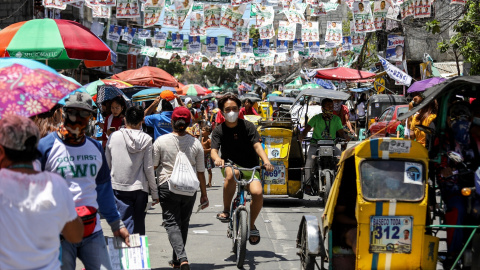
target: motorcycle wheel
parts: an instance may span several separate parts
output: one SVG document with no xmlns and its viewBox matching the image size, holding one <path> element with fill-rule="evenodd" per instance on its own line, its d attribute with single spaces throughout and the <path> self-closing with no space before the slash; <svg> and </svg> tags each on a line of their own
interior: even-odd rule
<svg viewBox="0 0 480 270">
<path fill-rule="evenodd" d="M 315 256 L 310 255 L 308 254 L 307 241 L 307 227 L 306 223 L 302 226 L 301 241 L 300 247 L 302 249 L 299 251 L 301 267 L 300 269 L 305 270 L 314 270 L 315 266 Z"/>
</svg>

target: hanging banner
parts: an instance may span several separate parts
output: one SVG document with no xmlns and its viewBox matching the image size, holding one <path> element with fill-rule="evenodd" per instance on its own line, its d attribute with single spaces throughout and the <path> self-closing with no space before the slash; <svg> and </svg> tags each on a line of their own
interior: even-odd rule
<svg viewBox="0 0 480 270">
<path fill-rule="evenodd" d="M 248 28 L 249 24 L 249 20 L 241 19 L 240 19 L 238 25 L 237 23 L 236 29 L 232 36 L 233 37 L 233 41 L 240 42 L 247 42 L 249 38 L 249 30 Z"/>
<path fill-rule="evenodd" d="M 284 15 L 285 14 L 287 18 L 290 23 L 298 23 L 302 24 L 305 22 L 305 18 L 303 14 L 296 10 L 288 10 L 284 11 Z"/>
<path fill-rule="evenodd" d="M 83 8 L 85 2 L 83 1 L 85 0 L 78 0 L 80 1 L 70 2 L 67 4 L 77 8 Z M 65 1 L 64 2 L 65 4 Z"/>
<path fill-rule="evenodd" d="M 202 70 L 206 70 L 206 69 L 209 64 L 208 62 L 202 62 Z"/>
<path fill-rule="evenodd" d="M 257 29 L 263 27 L 273 24 L 274 15 L 274 11 L 272 6 L 263 6 L 259 4 L 256 4 L 257 9 L 256 16 L 256 24 L 255 26 Z"/>
<path fill-rule="evenodd" d="M 111 8 L 106 6 L 102 6 L 98 5 L 99 6 L 94 6 L 92 9 L 92 17 L 95 18 L 110 18 L 111 14 Z"/>
<path fill-rule="evenodd" d="M 116 5 L 116 1 L 114 0 L 97 0 L 97 4 L 101 6 L 115 7 Z M 65 3 L 67 2 L 64 0 L 64 4 Z"/>
<path fill-rule="evenodd" d="M 321 2 L 318 6 L 312 7 L 310 10 L 310 16 L 317 16 L 326 15 L 326 13 L 325 9 L 323 5 L 325 3 Z"/>
<path fill-rule="evenodd" d="M 384 0 L 380 1 L 375 1 L 374 4 L 374 10 L 373 14 L 374 20 L 374 26 L 375 30 L 382 30 L 389 7 L 389 4 Z"/>
<path fill-rule="evenodd" d="M 137 0 L 117 0 L 116 14 L 116 18 L 139 18 L 140 16 L 140 12 Z"/>
<path fill-rule="evenodd" d="M 360 53 L 364 43 L 366 34 L 364 33 L 357 33 L 354 31 L 355 27 L 355 25 L 353 21 L 350 22 L 351 32 L 352 50 L 353 52 L 358 54 Z"/>
<path fill-rule="evenodd" d="M 65 10 L 66 8 L 66 4 L 62 1 L 64 0 L 43 0 L 42 5 L 47 8 L 52 8 L 56 9 Z"/>
<path fill-rule="evenodd" d="M 273 24 L 265 26 L 259 28 L 260 38 L 261 39 L 270 39 L 274 37 L 275 35 L 275 31 L 273 27 Z"/>
<path fill-rule="evenodd" d="M 192 12 L 190 20 L 190 35 L 193 36 L 204 36 L 206 33 L 204 19 L 203 14 L 199 12 Z"/>
<path fill-rule="evenodd" d="M 175 12 L 177 17 L 178 25 L 179 30 L 182 30 L 186 19 L 189 14 L 190 13 L 193 6 L 193 0 L 175 0 Z"/>
<path fill-rule="evenodd" d="M 167 7 L 163 10 L 165 10 L 164 15 L 164 21 L 163 26 L 168 26 L 178 28 L 178 22 L 175 10 L 168 7 Z"/>
<path fill-rule="evenodd" d="M 189 54 L 191 53 L 200 52 L 201 50 L 201 44 L 200 40 L 198 36 L 189 36 L 189 40 L 188 49 Z"/>
<path fill-rule="evenodd" d="M 325 42 L 336 44 L 338 44 L 342 43 L 342 22 L 338 21 L 327 21 L 327 28 L 325 38 Z"/>
<path fill-rule="evenodd" d="M 193 6 L 192 7 L 192 12 L 203 12 L 204 8 L 204 4 L 202 3 L 194 2 Z"/>
<path fill-rule="evenodd" d="M 163 5 L 158 5 L 158 1 L 156 6 L 147 3 L 144 7 L 144 27 L 151 27 L 158 23 L 160 18 L 161 12 L 163 8 Z"/>
<path fill-rule="evenodd" d="M 388 35 L 388 40 L 386 52 L 386 59 L 390 61 L 401 61 L 403 60 L 404 48 L 404 36 L 394 35 Z"/>
<path fill-rule="evenodd" d="M 407 69 L 407 67 L 406 60 L 402 60 L 404 61 L 399 61 L 395 62 L 395 67 L 396 67 L 405 73 L 408 74 Z M 402 85 L 404 84 L 396 81 L 395 80 L 395 85 Z"/>
<path fill-rule="evenodd" d="M 306 0 L 306 3 L 313 7 L 319 6 L 319 0 Z"/>
<path fill-rule="evenodd" d="M 207 52 L 213 53 L 217 53 L 218 51 L 218 42 L 217 37 L 207 37 Z"/>
<path fill-rule="evenodd" d="M 129 50 L 129 46 L 125 44 L 121 43 L 117 43 L 116 53 L 119 54 L 125 54 L 125 55 L 127 54 Z"/>
<path fill-rule="evenodd" d="M 248 69 L 246 68 L 250 65 L 249 64 L 250 57 L 245 54 L 244 53 L 241 57 L 241 59 L 239 61 L 239 69 Z"/>
<path fill-rule="evenodd" d="M 220 26 L 228 29 L 232 31 L 235 31 L 236 26 L 242 17 L 246 7 L 246 5 L 234 6 L 229 5 L 225 10 L 225 12 L 222 17 L 221 20 Z"/>
<path fill-rule="evenodd" d="M 343 39 L 342 46 L 342 50 L 345 51 L 351 51 L 353 48 L 351 37 L 352 36 L 344 36 Z"/>
<path fill-rule="evenodd" d="M 319 41 L 319 35 L 318 22 L 312 22 L 310 21 L 302 25 L 301 33 L 302 41 L 305 42 L 315 41 Z M 341 30 L 341 26 L 340 24 L 340 28 Z"/>
<path fill-rule="evenodd" d="M 253 3 L 253 0 L 231 0 L 231 5 L 234 6 L 239 6 L 243 4 Z"/>
<path fill-rule="evenodd" d="M 249 41 L 241 44 L 241 52 L 244 53 L 253 53 L 253 39 L 249 39 Z"/>
<path fill-rule="evenodd" d="M 431 16 L 431 2 L 430 4 L 429 0 L 416 0 L 414 6 L 414 18 L 427 18 Z"/>
<path fill-rule="evenodd" d="M 339 5 L 337 2 L 330 2 L 326 3 L 323 3 L 323 8 L 324 8 L 326 12 L 334 11 L 337 10 L 337 9 Z"/>
<path fill-rule="evenodd" d="M 309 53 L 312 54 L 318 54 L 320 49 L 320 42 L 309 42 Z"/>
<path fill-rule="evenodd" d="M 378 56 L 379 59 L 384 69 L 391 78 L 397 82 L 401 83 L 403 85 L 410 86 L 412 79 L 409 75 L 399 69 L 380 56 Z"/>
<path fill-rule="evenodd" d="M 401 16 L 402 20 L 410 16 L 414 16 L 414 1 L 412 0 L 404 0 L 400 5 Z"/>
<path fill-rule="evenodd" d="M 295 37 L 296 25 L 295 23 L 291 23 L 288 21 L 279 21 L 278 34 L 278 39 L 281 40 L 286 40 L 293 41 Z"/>
<path fill-rule="evenodd" d="M 270 56 L 268 57 L 266 57 L 262 59 L 262 64 L 265 66 L 274 66 L 274 57 Z"/>
<path fill-rule="evenodd" d="M 269 49 L 269 39 L 259 39 L 258 42 L 257 53 L 260 54 L 264 55 L 269 54 L 270 50 Z"/>
<path fill-rule="evenodd" d="M 304 44 L 301 39 L 295 39 L 293 42 L 293 51 L 299 51 L 303 52 L 304 50 Z"/>
<path fill-rule="evenodd" d="M 205 25 L 205 29 L 221 27 L 220 26 L 221 10 L 221 6 L 217 5 L 205 5 L 204 7 Z"/>
<path fill-rule="evenodd" d="M 287 53 L 288 51 L 288 41 L 286 40 L 277 40 L 277 45 L 276 52 L 279 53 Z"/>
<path fill-rule="evenodd" d="M 117 25 L 110 25 L 109 31 L 107 36 L 107 40 L 116 41 L 114 42 L 119 42 L 120 40 L 121 33 L 122 31 L 122 27 Z"/>
<path fill-rule="evenodd" d="M 177 33 L 172 33 L 172 48 L 177 49 L 182 49 L 184 44 L 183 41 L 183 34 Z"/>
<path fill-rule="evenodd" d="M 466 5 L 466 2 L 468 1 L 464 0 L 451 0 L 451 3 L 450 4 Z"/>
<path fill-rule="evenodd" d="M 138 32 L 138 38 L 140 39 L 144 39 L 151 38 L 151 30 L 145 29 L 138 29 L 137 34 Z"/>
<path fill-rule="evenodd" d="M 229 58 L 226 61 L 225 68 L 228 69 L 234 69 L 235 67 L 235 63 L 236 63 L 235 59 Z"/>
<path fill-rule="evenodd" d="M 223 48 L 223 50 L 225 53 L 229 53 L 231 54 L 236 52 L 236 44 L 233 40 L 232 38 L 225 38 L 225 44 Z"/>
<path fill-rule="evenodd" d="M 122 36 L 122 40 L 126 41 L 127 43 L 131 44 L 132 41 L 135 34 L 137 30 L 136 28 L 130 27 L 124 27 L 123 35 Z"/>
<path fill-rule="evenodd" d="M 370 7 L 370 1 L 364 1 L 362 2 L 354 2 L 353 11 L 354 14 L 353 17 L 355 24 L 355 32 L 371 32 L 375 31 L 373 22 L 373 18 Z"/>
</svg>

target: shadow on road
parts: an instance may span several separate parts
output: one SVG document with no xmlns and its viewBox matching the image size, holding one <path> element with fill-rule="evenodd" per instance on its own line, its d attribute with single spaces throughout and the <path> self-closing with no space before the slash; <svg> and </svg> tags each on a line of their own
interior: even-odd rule
<svg viewBox="0 0 480 270">
<path fill-rule="evenodd" d="M 311 197 L 306 199 L 286 198 L 264 198 L 264 207 L 279 208 L 304 207 L 305 208 L 323 208 L 323 203 L 317 198 L 319 197 Z"/>
</svg>

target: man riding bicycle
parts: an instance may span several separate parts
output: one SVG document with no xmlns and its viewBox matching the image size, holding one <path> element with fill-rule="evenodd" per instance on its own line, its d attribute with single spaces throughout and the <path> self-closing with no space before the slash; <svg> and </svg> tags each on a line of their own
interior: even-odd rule
<svg viewBox="0 0 480 270">
<path fill-rule="evenodd" d="M 309 148 L 307 152 L 307 157 L 305 165 L 305 171 L 306 179 L 309 179 L 313 170 L 311 169 L 314 165 L 314 160 L 313 156 L 315 156 L 317 149 L 316 144 L 318 140 L 335 140 L 337 134 L 348 142 L 351 138 L 344 132 L 342 123 L 340 117 L 333 114 L 333 110 L 334 104 L 332 99 L 324 98 L 321 103 L 322 113 L 316 115 L 309 120 L 303 131 L 299 136 L 299 141 L 302 141 L 311 129 L 314 128 L 312 137 Z M 334 151 L 335 156 L 341 155 L 341 152 L 339 148 L 335 146 Z"/>
<path fill-rule="evenodd" d="M 254 125 L 250 122 L 238 118 L 239 111 L 241 104 L 240 100 L 232 94 L 227 94 L 218 101 L 218 106 L 224 116 L 226 121 L 216 127 L 212 134 L 211 156 L 214 161 L 216 166 L 223 167 L 226 160 L 230 160 L 240 167 L 251 168 L 258 166 L 259 158 L 261 158 L 267 171 L 273 171 L 274 167 L 271 164 L 261 144 L 261 139 Z M 250 208 L 250 244 L 255 245 L 260 242 L 260 235 L 254 224 L 257 217 L 263 205 L 263 188 L 259 176 L 247 186 L 252 198 Z M 236 184 L 231 170 L 225 170 L 224 173 L 225 178 L 223 192 L 224 210 L 217 215 L 217 219 L 223 222 L 229 222 L 230 218 L 230 206 L 236 190 Z M 240 172 L 235 169 L 236 177 L 240 178 Z M 219 156 L 219 151 L 221 147 L 222 157 Z"/>
</svg>

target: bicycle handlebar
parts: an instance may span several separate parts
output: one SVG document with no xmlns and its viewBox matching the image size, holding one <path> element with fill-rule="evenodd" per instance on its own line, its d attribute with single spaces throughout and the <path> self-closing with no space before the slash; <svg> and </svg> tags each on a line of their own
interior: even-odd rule
<svg viewBox="0 0 480 270">
<path fill-rule="evenodd" d="M 224 167 L 230 167 L 232 170 L 233 178 L 238 184 L 245 185 L 250 184 L 254 179 L 256 170 L 265 169 L 265 166 L 256 166 L 252 168 L 242 168 L 232 165 L 233 162 L 229 160 L 228 159 L 228 163 L 224 164 Z M 234 169 L 241 171 L 249 171 L 253 173 L 248 181 L 240 179 L 241 180 L 237 179 Z"/>
</svg>

